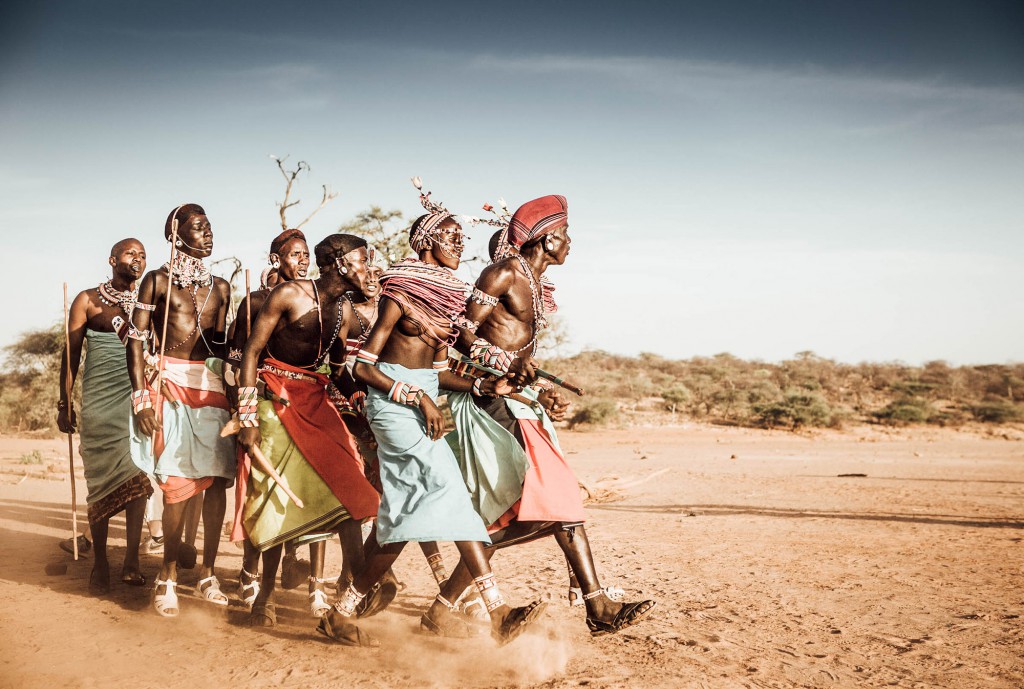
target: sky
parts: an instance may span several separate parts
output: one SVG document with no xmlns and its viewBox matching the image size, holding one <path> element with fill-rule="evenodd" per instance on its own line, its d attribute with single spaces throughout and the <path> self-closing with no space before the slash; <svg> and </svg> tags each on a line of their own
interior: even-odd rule
<svg viewBox="0 0 1024 689">
<path fill-rule="evenodd" d="M 685 358 L 723 353 L 775 362 L 806 350 L 840 361 L 999 363 L 1024 360 L 1024 6 L 1018 2 L 884 1 L 610 2 L 422 3 L 100 2 L 6 3 L 0 13 L 0 231 L 9 258 L 2 280 L 8 298 L 0 345 L 61 319 L 63 281 L 74 294 L 107 278 L 109 245 L 129 235 L 145 242 L 151 269 L 166 261 L 163 220 L 181 202 L 204 205 L 216 233 L 214 258 L 235 255 L 257 274 L 265 265 L 269 242 L 280 230 L 276 206 L 284 186 L 270 154 L 309 162 L 312 171 L 299 182 L 293 225 L 318 201 L 323 183 L 340 195 L 303 228 L 313 244 L 371 205 L 401 210 L 410 221 L 421 211 L 409 178 L 416 174 L 452 212 L 475 215 L 502 196 L 511 207 L 552 192 L 568 197 L 572 251 L 565 265 L 549 269 L 569 340 L 562 353 L 590 349 Z M 489 232 L 470 228 L 470 249 L 480 253 Z"/>
</svg>

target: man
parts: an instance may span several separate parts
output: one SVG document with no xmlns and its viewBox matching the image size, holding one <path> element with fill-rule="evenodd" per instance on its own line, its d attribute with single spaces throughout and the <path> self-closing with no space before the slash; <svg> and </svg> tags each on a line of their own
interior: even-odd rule
<svg viewBox="0 0 1024 689">
<path fill-rule="evenodd" d="M 126 514 L 126 554 L 122 569 L 122 583 L 144 587 L 146 580 L 139 570 L 139 548 L 146 501 L 153 491 L 146 474 L 132 462 L 128 438 L 131 385 L 127 372 L 124 344 L 136 298 L 136 282 L 145 270 L 146 258 L 144 246 L 137 239 L 123 239 L 112 247 L 108 261 L 112 271 L 111 279 L 77 295 L 70 308 L 68 327 L 70 358 L 62 356 L 57 423 L 61 431 L 67 433 L 74 430 L 76 419 L 69 412 L 68 392 L 77 377 L 84 342 L 89 342 L 83 377 L 80 448 L 88 491 L 88 517 L 95 547 L 95 559 L 89 582 L 89 590 L 96 595 L 110 590 L 107 542 L 109 518 L 124 510 Z"/>
<path fill-rule="evenodd" d="M 462 249 L 461 228 L 450 213 L 421 193 L 421 202 L 430 212 L 415 220 L 410 232 L 410 244 L 419 257 L 394 264 L 382 277 L 383 289 L 378 319 L 359 353 L 353 371 L 356 380 L 367 385 L 366 414 L 377 441 L 383 495 L 364 570 L 359 573 L 321 623 L 318 631 L 336 640 L 350 643 L 356 607 L 409 541 L 454 541 L 483 600 L 490 619 L 492 636 L 501 643 L 508 643 L 540 615 L 544 603 L 538 602 L 512 609 L 505 601 L 484 554 L 484 545 L 489 543 L 486 531 L 468 496 L 454 456 L 443 438 L 444 420 L 435 403 L 439 385 L 467 392 L 473 384 L 447 372 L 447 347 L 453 341 L 465 307 L 466 285 L 452 273 L 459 265 Z M 445 636 L 468 636 L 471 632 L 453 614 L 452 586 L 447 582 L 421 621 L 421 629 Z M 495 382 L 488 382 L 484 391 L 490 394 L 503 391 Z"/>
<path fill-rule="evenodd" d="M 226 314 L 230 301 L 230 286 L 224 279 L 211 275 L 203 260 L 213 251 L 213 231 L 204 209 L 196 204 L 183 204 L 169 213 L 164 230 L 165 238 L 173 243 L 173 261 L 143 277 L 135 310 L 128 352 L 128 364 L 132 387 L 132 456 L 137 465 L 155 475 L 164 497 L 163 525 L 165 537 L 163 564 L 155 587 L 154 607 L 161 616 L 174 617 L 180 612 L 176 593 L 178 558 L 187 500 L 206 490 L 202 512 L 204 531 L 204 553 L 196 595 L 211 603 L 224 606 L 229 602 L 213 572 L 226 505 L 225 491 L 235 474 L 234 442 L 220 436 L 220 430 L 230 418 L 223 380 L 204 365 L 208 357 L 224 358 Z M 158 344 L 162 356 L 154 363 L 157 369 L 148 371 L 143 341 L 161 337 L 166 323 L 166 340 Z"/>
<path fill-rule="evenodd" d="M 247 295 L 240 303 L 229 332 L 229 347 L 226 370 L 226 380 L 232 385 L 241 366 L 242 353 L 251 330 L 251 322 L 255 319 L 274 286 L 280 283 L 306 278 L 310 262 L 310 254 L 304 233 L 297 229 L 289 229 L 281 232 L 271 243 L 268 259 L 270 265 L 261 277 L 260 289 Z M 259 565 L 260 551 L 246 536 L 243 523 L 244 509 L 250 471 L 250 459 L 244 452 L 240 452 L 237 467 L 235 494 L 235 511 L 231 536 L 232 541 L 242 541 L 244 551 L 242 568 L 239 575 L 239 597 L 246 605 L 252 606 L 260 591 Z M 329 606 L 325 602 L 320 607 L 325 610 Z M 303 579 L 308 575 L 308 562 L 305 573 Z"/>
<path fill-rule="evenodd" d="M 344 366 L 344 332 L 355 317 L 344 293 L 349 290 L 362 291 L 367 279 L 365 241 L 352 235 L 334 234 L 318 244 L 314 251 L 321 276 L 315 280 L 295 280 L 278 285 L 262 305 L 244 349 L 238 387 L 239 441 L 250 457 L 258 447 L 303 502 L 301 507 L 287 497 L 254 463 L 243 511 L 244 528 L 252 544 L 263 552 L 264 584 L 255 600 L 250 620 L 253 625 L 273 626 L 277 623 L 273 595 L 283 542 L 314 531 L 337 530 L 346 556 L 356 570 L 362 567 L 361 521 L 377 513 L 379 496 L 366 479 L 360 455 L 339 414 L 326 395 L 329 377 L 319 371 L 326 369 L 337 375 Z M 264 381 L 266 393 L 261 396 L 257 387 L 258 376 Z"/>
<path fill-rule="evenodd" d="M 496 246 L 498 256 L 506 255 L 482 271 L 466 311 L 466 319 L 477 327 L 462 329 L 457 347 L 477 363 L 508 372 L 520 385 L 535 380 L 537 337 L 546 323 L 546 313 L 554 312 L 553 285 L 542 278 L 548 266 L 564 264 L 571 242 L 568 233 L 567 205 L 564 197 L 549 195 L 521 205 L 509 222 L 506 239 L 507 247 Z M 587 609 L 587 624 L 594 636 L 618 631 L 638 622 L 656 605 L 652 600 L 626 604 L 611 599 L 599 583 L 583 522 L 585 517 L 577 479 L 560 451 L 552 423 L 540 404 L 529 405 L 505 398 L 477 395 L 472 402 L 516 439 L 524 449 L 531 466 L 522 485 L 520 500 L 492 523 L 492 539 L 496 545 L 507 545 L 552 532 L 581 588 L 581 597 Z M 458 397 L 452 400 L 454 417 L 471 420 L 468 429 L 465 425 L 458 436 L 463 445 L 487 450 L 486 434 L 472 432 L 475 426 L 485 426 L 494 438 L 494 429 L 468 412 L 461 414 Z M 461 562 L 451 578 L 468 587 L 468 574 Z M 491 452 L 491 459 L 505 455 L 513 464 L 519 460 L 503 447 L 499 453 Z M 523 392 L 536 399 L 538 392 L 529 388 Z"/>
</svg>

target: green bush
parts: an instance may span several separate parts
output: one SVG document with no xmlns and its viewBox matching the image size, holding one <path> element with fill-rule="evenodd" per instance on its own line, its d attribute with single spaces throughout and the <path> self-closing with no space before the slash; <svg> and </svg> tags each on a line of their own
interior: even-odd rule
<svg viewBox="0 0 1024 689">
<path fill-rule="evenodd" d="M 913 423 L 928 423 L 936 414 L 934 408 L 926 399 L 916 398 L 904 398 L 891 402 L 882 409 L 874 412 L 873 416 L 880 421 L 894 425 L 905 425 Z"/>
<path fill-rule="evenodd" d="M 676 385 L 662 392 L 661 396 L 665 401 L 665 405 L 667 410 L 674 413 L 681 407 L 685 405 L 690 401 L 691 397 L 690 391 L 684 386 L 680 385 Z"/>
<path fill-rule="evenodd" d="M 1004 401 L 988 401 L 971 407 L 971 414 L 979 421 L 998 424 L 1021 420 L 1024 416 L 1024 412 L 1019 405 Z"/>
<path fill-rule="evenodd" d="M 786 425 L 794 429 L 807 426 L 822 427 L 832 425 L 835 413 L 824 398 L 817 392 L 804 389 L 788 389 L 780 401 L 754 404 L 753 411 L 759 424 L 770 428 Z"/>
<path fill-rule="evenodd" d="M 574 428 L 583 424 L 595 426 L 601 426 L 606 424 L 618 415 L 618 406 L 613 400 L 607 399 L 594 399 L 580 407 L 569 420 L 569 427 Z"/>
</svg>

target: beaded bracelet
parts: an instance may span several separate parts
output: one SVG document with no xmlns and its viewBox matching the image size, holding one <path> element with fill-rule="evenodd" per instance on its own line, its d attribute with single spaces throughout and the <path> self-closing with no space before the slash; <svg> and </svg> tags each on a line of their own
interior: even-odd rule
<svg viewBox="0 0 1024 689">
<path fill-rule="evenodd" d="M 448 359 L 444 359 L 446 360 L 432 362 L 433 369 L 439 373 L 443 371 L 449 370 L 449 363 Z"/>
<path fill-rule="evenodd" d="M 504 372 L 508 371 L 512 363 L 516 359 L 515 355 L 500 348 L 490 343 L 486 340 L 479 338 L 471 345 L 470 352 L 470 358 L 478 363 Z"/>
<path fill-rule="evenodd" d="M 478 378 L 473 381 L 472 388 L 472 394 L 476 396 L 481 397 L 487 396 L 482 391 L 483 378 Z"/>
<path fill-rule="evenodd" d="M 147 409 L 152 409 L 153 405 L 151 393 L 148 389 L 145 389 L 132 392 L 131 399 L 133 413 L 137 414 L 141 411 Z"/>
<path fill-rule="evenodd" d="M 390 399 L 398 403 L 413 406 L 418 406 L 425 391 L 417 386 L 400 381 L 395 381 L 389 392 Z"/>
<path fill-rule="evenodd" d="M 363 363 L 372 366 L 376 366 L 379 356 L 379 355 L 369 352 L 364 349 L 360 349 L 357 353 L 356 358 L 356 362 Z"/>
<path fill-rule="evenodd" d="M 258 389 L 254 386 L 238 387 L 238 417 L 240 426 L 244 428 L 258 427 Z"/>
</svg>

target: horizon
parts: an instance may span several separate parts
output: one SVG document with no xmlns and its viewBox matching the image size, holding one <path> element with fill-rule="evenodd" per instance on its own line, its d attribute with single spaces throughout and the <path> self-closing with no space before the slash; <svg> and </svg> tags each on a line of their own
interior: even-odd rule
<svg viewBox="0 0 1024 689">
<path fill-rule="evenodd" d="M 108 247 L 127 235 L 146 243 L 150 271 L 165 262 L 162 220 L 181 201 L 196 201 L 208 210 L 215 234 L 214 260 L 235 254 L 255 274 L 263 269 L 270 240 L 280 231 L 275 205 L 284 187 L 270 154 L 308 161 L 313 170 L 298 182 L 295 222 L 317 203 L 324 183 L 341 195 L 303 228 L 312 244 L 373 204 L 418 216 L 413 174 L 456 214 L 483 215 L 480 206 L 504 196 L 511 208 L 550 192 L 568 197 L 573 245 L 567 263 L 549 271 L 571 343 L 562 353 L 592 350 L 684 360 L 727 352 L 742 359 L 778 363 L 806 350 L 836 362 L 974 365 L 1019 363 L 1024 357 L 1024 304 L 1016 279 L 1024 265 L 1024 220 L 1019 199 L 1024 169 L 1024 6 L 1014 3 L 779 2 L 601 5 L 524 3 L 499 13 L 456 2 L 398 9 L 314 2 L 286 8 L 268 2 L 142 6 L 120 1 L 85 6 L 56 2 L 4 10 L 0 59 L 0 195 L 5 235 L 39 241 L 44 257 L 11 262 L 3 281 L 18 293 L 0 332 L 0 346 L 61 319 L 61 281 L 72 295 L 106 278 Z M 467 254 L 482 253 L 489 231 L 468 226 Z"/>
</svg>

